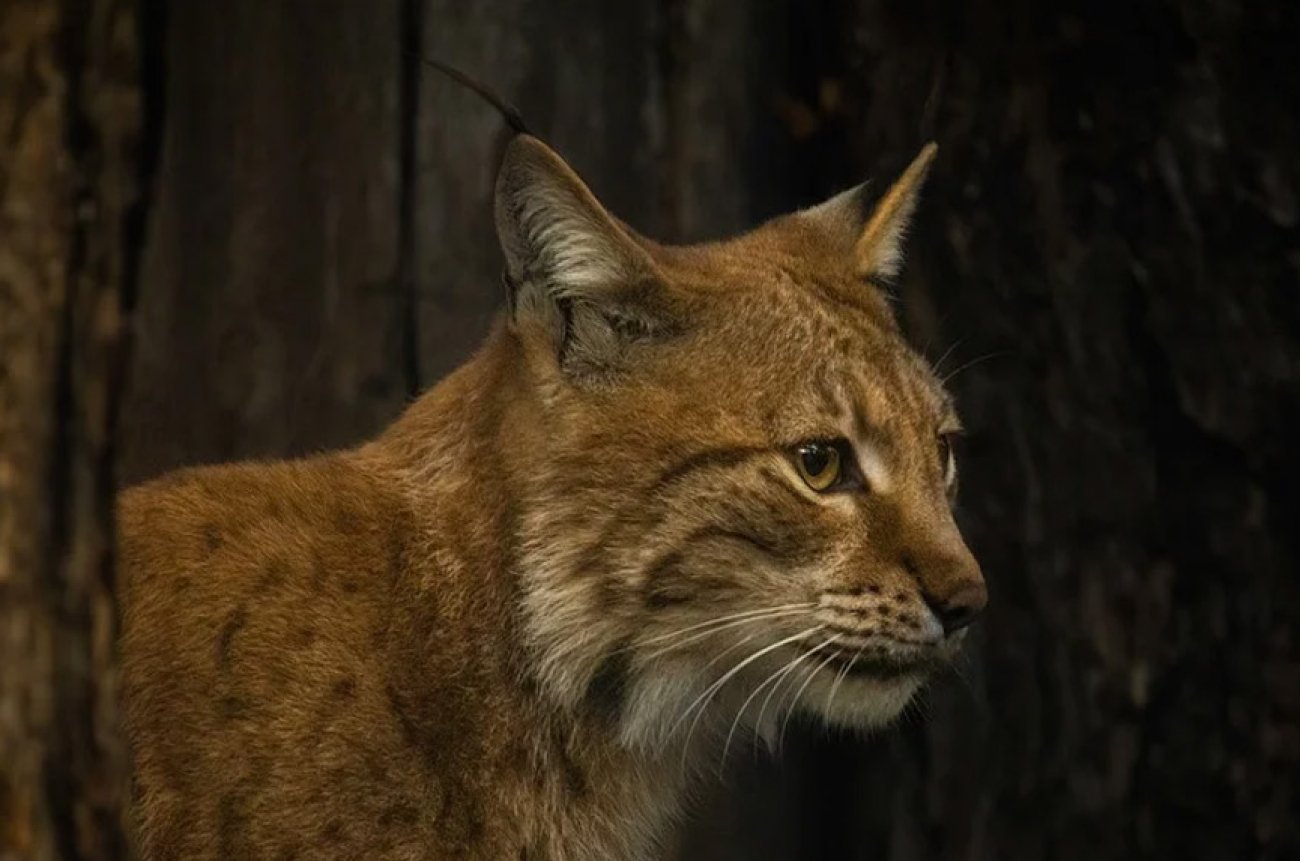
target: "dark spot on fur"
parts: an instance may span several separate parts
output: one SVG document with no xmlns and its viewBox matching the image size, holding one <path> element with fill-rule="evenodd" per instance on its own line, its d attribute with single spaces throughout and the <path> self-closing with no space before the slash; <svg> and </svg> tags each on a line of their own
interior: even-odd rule
<svg viewBox="0 0 1300 861">
<path fill-rule="evenodd" d="M 553 734 L 552 741 L 559 763 L 564 785 L 571 798 L 577 799 L 586 796 L 589 790 L 589 786 L 586 775 L 570 754 L 567 743 L 561 732 L 557 729 Z"/>
<path fill-rule="evenodd" d="M 311 564 L 311 576 L 310 583 L 311 587 L 314 592 L 320 592 L 324 590 L 328 577 L 328 570 L 322 557 L 317 553 L 313 553 Z"/>
<path fill-rule="evenodd" d="M 366 773 L 371 782 L 376 785 L 385 785 L 391 782 L 388 768 L 384 761 L 373 751 L 369 751 L 365 757 L 364 762 Z"/>
<path fill-rule="evenodd" d="M 475 844 L 483 838 L 484 826 L 481 813 L 470 795 L 459 781 L 451 781 L 444 789 L 437 819 L 438 828 L 449 840 L 467 844 Z"/>
<path fill-rule="evenodd" d="M 298 649 L 304 649 L 313 644 L 317 636 L 315 629 L 308 625 L 302 625 L 296 631 L 294 637 L 294 646 Z"/>
<path fill-rule="evenodd" d="M 565 787 L 571 797 L 577 799 L 587 795 L 589 788 L 586 776 L 580 767 L 570 758 L 566 756 L 562 762 Z"/>
<path fill-rule="evenodd" d="M 265 754 L 253 754 L 248 757 L 248 768 L 246 774 L 240 781 L 240 787 L 248 791 L 249 796 L 262 792 L 270 781 L 273 768 L 273 760 Z"/>
<path fill-rule="evenodd" d="M 344 592 L 348 594 L 355 594 L 361 590 L 361 583 L 360 579 L 354 576 L 348 576 L 343 579 L 341 583 L 341 587 Z"/>
<path fill-rule="evenodd" d="M 342 841 L 343 837 L 343 825 L 339 820 L 335 819 L 327 823 L 322 832 L 322 837 L 326 843 L 336 844 Z"/>
<path fill-rule="evenodd" d="M 603 659 L 589 682 L 585 695 L 585 701 L 589 710 L 600 718 L 612 723 L 617 722 L 623 711 L 630 681 L 630 655 L 628 649 L 628 640 L 624 639 Z"/>
<path fill-rule="evenodd" d="M 222 796 L 218 804 L 218 857 L 225 858 L 249 857 L 251 848 L 245 832 L 247 819 L 246 800 L 230 794 Z"/>
<path fill-rule="evenodd" d="M 279 849 L 276 857 L 278 861 L 297 861 L 301 851 L 299 846 L 295 844 L 290 844 Z"/>
<path fill-rule="evenodd" d="M 355 678 L 348 676 L 336 681 L 332 687 L 331 693 L 334 698 L 347 700 L 355 698 L 357 684 Z"/>
<path fill-rule="evenodd" d="M 223 540 L 219 530 L 215 524 L 209 524 L 204 527 L 203 533 L 204 545 L 207 555 L 211 555 L 218 551 L 223 545 Z"/>
<path fill-rule="evenodd" d="M 192 579 L 188 576 L 182 575 L 177 577 L 173 584 L 174 591 L 178 593 L 183 593 L 189 591 L 193 585 Z"/>
<path fill-rule="evenodd" d="M 234 638 L 248 623 L 247 611 L 241 606 L 230 613 L 220 629 L 217 646 L 217 661 L 218 667 L 225 669 L 229 667 L 232 657 L 232 647 Z"/>
<path fill-rule="evenodd" d="M 879 595 L 881 591 L 879 587 L 875 585 L 866 585 L 864 588 L 866 593 L 873 595 Z"/>
<path fill-rule="evenodd" d="M 338 506 L 334 512 L 333 521 L 335 530 L 344 535 L 356 535 L 362 531 L 362 522 L 357 512 L 352 507 Z"/>
<path fill-rule="evenodd" d="M 531 672 L 524 672 L 519 679 L 519 684 L 524 693 L 530 697 L 537 697 L 541 695 L 541 684 Z"/>
<path fill-rule="evenodd" d="M 454 801 L 454 793 L 445 789 L 442 793 L 438 812 L 436 818 L 439 823 L 444 823 L 449 819 L 453 809 Z"/>
<path fill-rule="evenodd" d="M 229 694 L 219 697 L 216 703 L 217 715 L 224 720 L 234 720 L 246 718 L 251 710 L 251 705 L 247 699 L 234 695 Z"/>
<path fill-rule="evenodd" d="M 693 600 L 694 594 L 682 584 L 651 584 L 647 590 L 645 603 L 647 608 L 653 610 L 659 610 L 688 603 Z"/>
<path fill-rule="evenodd" d="M 283 514 L 283 508 L 279 499 L 275 497 L 267 497 L 264 509 L 266 516 L 270 519 L 277 519 Z"/>
<path fill-rule="evenodd" d="M 892 596 L 895 601 L 900 603 L 904 603 L 908 600 L 908 595 L 902 591 L 895 591 Z"/>
<path fill-rule="evenodd" d="M 387 574 L 391 585 L 395 585 L 400 580 L 404 559 L 403 545 L 398 534 L 397 530 L 390 530 L 387 542 Z"/>
<path fill-rule="evenodd" d="M 622 600 L 622 595 L 614 578 L 604 576 L 609 568 L 604 549 L 614 543 L 613 536 L 618 532 L 618 519 L 614 518 L 613 522 L 607 526 L 593 544 L 585 548 L 575 563 L 574 570 L 580 576 L 595 579 L 597 586 L 596 600 L 601 610 L 610 611 L 619 606 Z"/>
<path fill-rule="evenodd" d="M 391 684 L 386 687 L 386 694 L 389 701 L 390 710 L 398 722 L 404 739 L 407 743 L 418 748 L 423 747 L 421 736 L 419 728 L 411 718 L 401 700 L 399 692 Z"/>
<path fill-rule="evenodd" d="M 395 824 L 407 826 L 414 825 L 418 818 L 418 813 L 415 807 L 409 804 L 398 804 L 386 808 L 379 814 L 378 823 L 384 827 L 389 827 Z"/>
<path fill-rule="evenodd" d="M 283 558 L 277 557 L 269 562 L 262 572 L 255 587 L 256 593 L 263 593 L 282 586 L 287 578 L 289 566 Z"/>
<path fill-rule="evenodd" d="M 683 559 L 683 555 L 680 551 L 674 550 L 662 554 L 648 566 L 642 579 L 646 586 L 646 602 L 648 606 L 655 607 L 667 606 L 672 603 L 681 603 L 677 601 L 670 600 L 665 603 L 656 603 L 656 592 L 673 587 L 673 583 L 663 583 L 664 579 L 676 573 Z"/>
<path fill-rule="evenodd" d="M 838 596 L 859 597 L 865 592 L 863 586 L 850 586 L 846 587 L 834 588 L 825 590 L 826 594 Z"/>
</svg>

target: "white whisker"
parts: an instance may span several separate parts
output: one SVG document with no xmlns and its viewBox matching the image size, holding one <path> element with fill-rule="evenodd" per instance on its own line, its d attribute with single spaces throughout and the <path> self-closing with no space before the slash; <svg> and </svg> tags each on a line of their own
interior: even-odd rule
<svg viewBox="0 0 1300 861">
<path fill-rule="evenodd" d="M 645 656 L 644 660 L 648 661 L 721 631 L 757 622 L 763 622 L 779 618 L 806 613 L 806 608 L 773 610 L 764 615 L 759 615 L 720 623 L 706 630 L 695 633 L 660 648 Z"/>
<path fill-rule="evenodd" d="M 755 616 L 777 611 L 801 609 L 809 609 L 816 606 L 815 602 L 801 602 L 772 607 L 749 610 L 718 617 L 641 641 L 636 645 L 645 646 L 723 622 L 741 618 Z"/>
<path fill-rule="evenodd" d="M 939 358 L 933 365 L 933 373 L 937 376 L 942 376 L 942 368 L 943 364 L 956 349 L 966 340 L 965 335 L 954 342 Z"/>
<path fill-rule="evenodd" d="M 1007 354 L 1007 351 L 995 351 L 990 353 L 982 355 L 961 365 L 954 370 L 944 375 L 941 380 L 941 385 L 945 386 L 959 374 L 966 370 L 976 366 L 990 359 L 999 358 Z"/>
<path fill-rule="evenodd" d="M 781 673 L 769 691 L 762 704 L 755 723 L 755 728 L 761 728 L 763 717 L 773 697 L 787 677 L 804 661 L 812 657 L 818 652 L 833 644 L 843 636 L 839 634 L 835 634 L 825 641 L 791 661 Z M 749 699 L 741 708 L 741 715 L 748 705 Z M 757 744 L 758 734 L 757 731 L 754 736 L 755 745 Z M 761 691 L 761 686 L 755 692 Z"/>
<path fill-rule="evenodd" d="M 669 730 L 668 737 L 672 736 L 680 725 L 695 711 L 695 716 L 690 725 L 683 747 L 682 767 L 685 768 L 685 761 L 690 749 L 689 742 L 704 712 L 708 702 L 728 681 L 747 666 L 767 654 L 790 643 L 803 639 L 824 629 L 826 625 L 817 625 L 812 628 L 806 629 L 762 648 L 741 661 L 711 685 L 688 706 Z"/>
<path fill-rule="evenodd" d="M 865 646 L 858 649 L 850 660 L 846 662 L 834 679 L 827 700 L 826 710 L 829 714 L 836 693 L 840 685 L 847 676 L 853 664 L 861 654 Z"/>
<path fill-rule="evenodd" d="M 745 699 L 736 714 L 726 736 L 719 766 L 720 770 L 724 767 L 730 744 L 745 712 L 753 700 L 769 684 L 781 677 L 806 656 L 806 654 L 797 656 L 781 666 L 756 687 Z"/>
<path fill-rule="evenodd" d="M 784 719 L 778 734 L 777 748 L 780 749 L 783 745 L 783 740 L 788 724 L 803 693 L 816 675 L 834 659 L 836 655 L 833 651 L 824 660 L 811 670 L 804 682 L 796 692 L 791 701 L 791 706 Z"/>
</svg>

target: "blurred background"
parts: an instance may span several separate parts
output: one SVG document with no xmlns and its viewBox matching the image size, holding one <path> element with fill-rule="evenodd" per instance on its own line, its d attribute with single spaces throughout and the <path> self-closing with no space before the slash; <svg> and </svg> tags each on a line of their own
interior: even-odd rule
<svg viewBox="0 0 1300 861">
<path fill-rule="evenodd" d="M 111 734 L 111 549 L 103 519 L 113 490 L 187 463 L 305 454 L 366 439 L 475 348 L 501 302 L 490 193 L 505 130 L 490 107 L 418 62 L 422 52 L 462 67 L 505 95 L 622 219 L 659 240 L 688 242 L 726 236 L 865 179 L 887 184 L 930 138 L 942 147 L 914 228 L 898 309 L 916 345 L 946 365 L 965 421 L 960 519 L 990 582 L 991 607 L 969 641 L 969 658 L 901 726 L 865 741 L 800 727 L 780 760 L 744 756 L 686 825 L 676 859 L 1300 858 L 1300 506 L 1300 267 L 1297 80 L 1300 5 L 1259 0 L 1164 2 L 743 0 L 183 0 L 3 0 L 0 4 L 0 205 L 0 334 L 3 346 L 0 477 L 0 632 L 16 660 L 1 678 L 0 743 L 0 858 L 20 808 L 70 831 L 66 857 L 98 857 L 86 822 L 111 832 L 109 775 L 122 756 Z M 45 768 L 67 792 L 22 801 L 23 779 Z"/>
</svg>

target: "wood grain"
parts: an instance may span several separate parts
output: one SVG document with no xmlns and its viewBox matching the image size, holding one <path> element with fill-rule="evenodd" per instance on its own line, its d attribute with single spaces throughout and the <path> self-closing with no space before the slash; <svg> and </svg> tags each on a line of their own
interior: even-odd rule
<svg viewBox="0 0 1300 861">
<path fill-rule="evenodd" d="M 0 7 L 0 230 L 0 656 L 0 859 L 118 859 L 127 855 L 121 820 L 126 795 L 127 755 L 118 728 L 115 603 L 108 510 L 112 491 L 113 427 L 119 381 L 121 314 L 128 264 L 126 224 L 136 200 L 135 156 L 140 124 L 134 3 L 115 0 L 71 4 L 18 0 Z"/>
</svg>

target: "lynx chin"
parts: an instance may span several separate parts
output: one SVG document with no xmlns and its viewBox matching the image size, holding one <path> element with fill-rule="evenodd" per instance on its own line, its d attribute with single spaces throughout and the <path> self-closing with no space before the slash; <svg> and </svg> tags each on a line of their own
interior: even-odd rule
<svg viewBox="0 0 1300 861">
<path fill-rule="evenodd" d="M 233 464 L 180 471 L 123 493 L 118 508 L 123 588 L 123 673 L 134 768 L 135 839 L 144 859 L 643 859 L 657 857 L 694 780 L 755 735 L 775 743 L 792 712 L 850 729 L 879 727 L 896 716 L 932 672 L 950 660 L 987 597 L 981 572 L 953 520 L 955 407 L 929 365 L 909 347 L 878 284 L 898 274 L 904 234 L 936 148 L 930 144 L 881 196 L 859 187 L 723 242 L 674 248 L 651 241 L 609 213 L 557 153 L 525 133 L 508 144 L 495 189 L 495 215 L 511 299 L 478 354 L 415 402 L 382 436 L 355 449 L 294 461 Z"/>
</svg>

